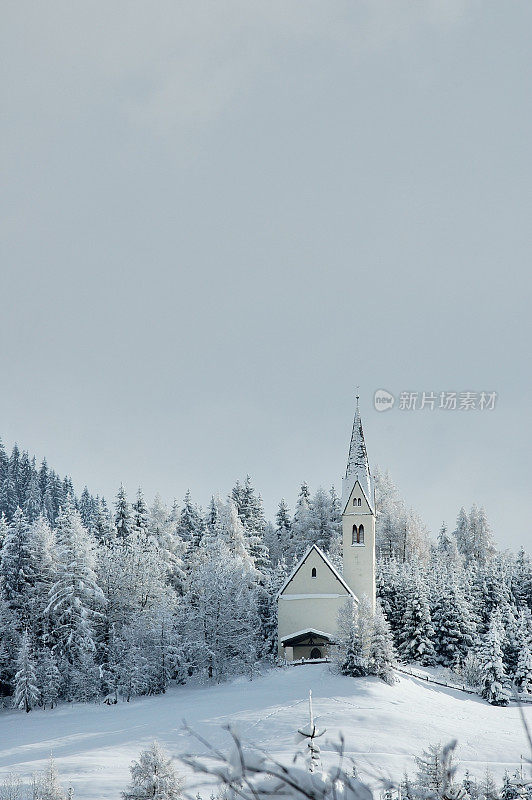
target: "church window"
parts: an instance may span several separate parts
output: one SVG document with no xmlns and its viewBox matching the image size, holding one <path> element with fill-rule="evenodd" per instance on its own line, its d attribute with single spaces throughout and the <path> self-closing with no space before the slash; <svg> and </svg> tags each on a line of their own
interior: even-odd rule
<svg viewBox="0 0 532 800">
<path fill-rule="evenodd" d="M 357 525 L 353 525 L 352 532 L 352 545 L 359 544 L 357 545 L 364 544 L 364 528 L 363 524 L 357 527 Z"/>
<path fill-rule="evenodd" d="M 317 571 L 315 567 L 313 569 L 312 567 L 311 576 L 312 578 L 316 578 L 317 576 Z"/>
<path fill-rule="evenodd" d="M 361 502 L 361 498 L 358 498 L 358 506 L 360 507 L 362 503 Z"/>
</svg>

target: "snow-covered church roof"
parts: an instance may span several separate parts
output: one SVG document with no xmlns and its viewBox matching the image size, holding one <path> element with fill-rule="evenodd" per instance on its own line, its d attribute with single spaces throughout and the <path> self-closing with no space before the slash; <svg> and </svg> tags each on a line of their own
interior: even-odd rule
<svg viewBox="0 0 532 800">
<path fill-rule="evenodd" d="M 369 504 L 373 507 L 373 488 L 362 424 L 359 407 L 359 398 L 357 395 L 356 402 L 356 408 L 354 418 L 347 464 L 345 477 L 343 481 L 342 497 L 344 508 L 348 501 L 355 482 L 358 480 Z"/>
</svg>

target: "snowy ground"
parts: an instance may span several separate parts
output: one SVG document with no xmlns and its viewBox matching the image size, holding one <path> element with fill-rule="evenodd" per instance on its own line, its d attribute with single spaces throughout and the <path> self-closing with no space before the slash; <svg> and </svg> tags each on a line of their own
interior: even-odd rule
<svg viewBox="0 0 532 800">
<path fill-rule="evenodd" d="M 362 776 L 386 775 L 399 779 L 406 767 L 413 772 L 412 755 L 420 752 L 428 743 L 459 738 L 460 766 L 481 777 L 487 764 L 499 780 L 506 769 L 513 770 L 519 766 L 521 754 L 528 754 L 517 707 L 494 708 L 477 698 L 402 675 L 398 684 L 391 687 L 375 679 L 351 679 L 330 674 L 325 663 L 271 671 L 251 682 L 243 678 L 225 685 L 208 687 L 177 687 L 164 695 L 109 707 L 104 705 L 72 705 L 45 712 L 38 710 L 28 714 L 11 711 L 0 714 L 0 778 L 10 770 L 26 776 L 43 767 L 52 750 L 65 785 L 73 785 L 76 797 L 97 800 L 118 799 L 129 778 L 128 764 L 155 737 L 173 754 L 202 750 L 181 731 L 183 721 L 220 747 L 228 740 L 222 725 L 235 722 L 244 738 L 261 744 L 275 754 L 294 752 L 296 728 L 306 722 L 308 689 L 312 688 L 318 724 L 328 730 L 320 743 L 324 760 L 333 757 L 326 740 L 334 740 L 341 730 L 345 736 L 348 751 L 354 756 Z M 524 711 L 532 725 L 532 706 Z"/>
</svg>

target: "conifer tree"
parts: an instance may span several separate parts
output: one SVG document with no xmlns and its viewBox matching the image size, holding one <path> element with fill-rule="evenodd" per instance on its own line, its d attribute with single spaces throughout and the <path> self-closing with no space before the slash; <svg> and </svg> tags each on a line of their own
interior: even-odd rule
<svg viewBox="0 0 532 800">
<path fill-rule="evenodd" d="M 4 544 L 4 543 L 8 535 L 9 527 L 5 514 L 2 510 L 0 513 L 0 555 Z"/>
<path fill-rule="evenodd" d="M 528 638 L 521 628 L 519 638 L 520 650 L 516 668 L 514 675 L 514 682 L 518 690 L 525 693 L 532 693 L 532 654 Z"/>
<path fill-rule="evenodd" d="M 443 523 L 438 535 L 437 550 L 439 555 L 450 569 L 457 570 L 462 566 L 462 558 L 459 552 L 456 537 L 448 533 L 445 523 Z"/>
<path fill-rule="evenodd" d="M 509 694 L 507 687 L 507 678 L 503 664 L 499 625 L 494 616 L 484 640 L 480 653 L 482 679 L 481 680 L 481 696 L 493 705 L 508 705 Z"/>
<path fill-rule="evenodd" d="M 114 521 L 119 542 L 123 544 L 127 543 L 132 530 L 132 526 L 131 511 L 123 485 L 121 485 L 119 489 L 115 503 L 115 516 Z"/>
<path fill-rule="evenodd" d="M 456 528 L 453 534 L 456 540 L 459 553 L 462 555 L 466 563 L 470 562 L 472 558 L 472 545 L 470 532 L 469 519 L 464 507 L 462 507 L 459 512 L 456 525 Z"/>
<path fill-rule="evenodd" d="M 74 507 L 71 499 L 67 498 L 65 505 L 58 518 L 56 534 L 57 538 L 57 571 L 56 580 L 49 593 L 49 600 L 45 612 L 52 621 L 58 654 L 68 662 L 73 671 L 88 669 L 87 653 L 95 653 L 95 624 L 103 619 L 102 610 L 105 604 L 103 592 L 96 582 L 94 552 L 88 533 L 83 526 L 79 513 Z"/>
<path fill-rule="evenodd" d="M 25 490 L 24 507 L 24 513 L 29 523 L 35 521 L 41 512 L 41 495 L 39 486 L 37 473 L 33 473 Z"/>
<path fill-rule="evenodd" d="M 54 760 L 51 755 L 46 769 L 42 775 L 38 789 L 38 796 L 39 800 L 66 800 L 66 794 L 60 783 L 57 768 Z"/>
<path fill-rule="evenodd" d="M 360 677 L 368 674 L 373 630 L 373 623 L 370 604 L 368 599 L 365 595 L 361 600 L 360 605 L 351 597 L 340 610 L 338 616 L 338 643 L 335 656 L 338 669 L 341 674 L 353 677 Z"/>
<path fill-rule="evenodd" d="M 95 510 L 93 501 L 86 486 L 85 486 L 82 492 L 79 503 L 79 511 L 83 525 L 89 530 L 92 528 L 93 522 L 93 518 Z"/>
<path fill-rule="evenodd" d="M 519 608 L 527 607 L 532 610 L 532 563 L 529 555 L 525 552 L 524 548 L 520 548 L 515 561 L 511 575 L 511 586 L 512 594 Z"/>
<path fill-rule="evenodd" d="M 156 741 L 151 746 L 140 754 L 139 760 L 132 762 L 130 769 L 131 773 L 131 781 L 126 791 L 122 793 L 123 800 L 177 800 L 182 797 L 183 783 L 176 773 L 168 756 Z"/>
<path fill-rule="evenodd" d="M 96 498 L 94 513 L 91 524 L 91 532 L 98 541 L 108 545 L 115 541 L 117 537 L 117 532 L 104 498 Z"/>
<path fill-rule="evenodd" d="M 200 512 L 192 501 L 190 490 L 187 490 L 180 515 L 178 531 L 180 537 L 193 548 L 198 547 L 204 534 L 204 522 Z"/>
<path fill-rule="evenodd" d="M 475 627 L 470 616 L 465 599 L 453 583 L 448 586 L 444 586 L 436 600 L 432 613 L 432 623 L 434 630 L 434 644 L 437 661 L 447 667 L 454 668 L 460 666 L 473 646 L 475 631 Z"/>
<path fill-rule="evenodd" d="M 53 709 L 56 704 L 59 697 L 62 680 L 58 667 L 52 651 L 46 647 L 39 651 L 36 666 L 36 680 L 40 695 L 40 703 L 45 710 L 48 707 Z"/>
<path fill-rule="evenodd" d="M 424 665 L 434 665 L 435 655 L 433 642 L 434 630 L 431 619 L 430 608 L 426 593 L 421 581 L 417 580 L 407 594 L 406 605 L 399 640 L 399 654 L 406 661 L 417 661 Z"/>
<path fill-rule="evenodd" d="M 393 665 L 395 662 L 395 658 L 392 635 L 388 624 L 379 604 L 372 619 L 373 624 L 369 649 L 368 660 L 368 671 L 370 675 L 375 675 L 384 681 L 389 684 L 393 684 L 395 680 L 393 672 Z"/>
<path fill-rule="evenodd" d="M 478 793 L 479 800 L 499 800 L 500 797 L 493 776 L 488 767 L 487 766 L 483 778 L 478 787 L 479 795 Z"/>
<path fill-rule="evenodd" d="M 422 797 L 440 798 L 442 800 L 447 800 L 460 797 L 460 789 L 452 784 L 455 772 L 453 761 L 455 742 L 448 745 L 430 744 L 416 760 L 417 771 L 415 785 Z"/>
<path fill-rule="evenodd" d="M 141 487 L 139 487 L 137 493 L 136 499 L 132 506 L 132 528 L 142 536 L 146 536 L 148 532 L 148 510 Z"/>
<path fill-rule="evenodd" d="M 508 771 L 506 769 L 503 778 L 503 782 L 500 795 L 500 800 L 515 800 L 519 797 L 519 793 L 517 788 L 515 784 L 512 780 Z"/>
<path fill-rule="evenodd" d="M 39 699 L 39 691 L 37 685 L 35 666 L 31 651 L 31 642 L 27 631 L 25 631 L 22 638 L 17 661 L 17 672 L 15 676 L 15 689 L 13 701 L 14 706 L 29 713 L 37 704 Z"/>
<path fill-rule="evenodd" d="M 31 598 L 36 579 L 31 549 L 30 534 L 30 528 L 25 516 L 21 509 L 17 508 L 9 527 L 1 553 L 0 564 L 0 592 L 9 605 L 20 615 L 20 624 L 25 626 L 29 622 Z"/>
</svg>

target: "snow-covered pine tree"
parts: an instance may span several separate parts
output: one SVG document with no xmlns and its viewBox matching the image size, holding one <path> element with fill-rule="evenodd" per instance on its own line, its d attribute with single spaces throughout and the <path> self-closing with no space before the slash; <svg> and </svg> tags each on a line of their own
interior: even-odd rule
<svg viewBox="0 0 532 800">
<path fill-rule="evenodd" d="M 290 549 L 291 522 L 288 507 L 284 499 L 282 499 L 279 504 L 276 516 L 276 525 L 274 526 L 270 523 L 266 524 L 264 532 L 263 540 L 268 550 L 269 556 L 269 569 L 274 569 L 281 559 L 286 559 Z"/>
<path fill-rule="evenodd" d="M 166 565 L 168 582 L 178 593 L 182 594 L 185 577 L 184 558 L 186 551 L 186 545 L 179 535 L 179 509 L 175 501 L 170 513 L 158 493 L 149 511 L 148 533 L 157 544 L 162 558 Z"/>
<path fill-rule="evenodd" d="M 500 629 L 497 619 L 493 617 L 479 654 L 481 662 L 481 670 L 482 678 L 480 695 L 492 705 L 508 705 L 509 697 L 507 676 L 504 670 L 500 637 Z"/>
<path fill-rule="evenodd" d="M 478 784 L 476 779 L 470 775 L 469 770 L 466 770 L 462 782 L 462 788 L 465 792 L 465 797 L 468 800 L 478 800 Z"/>
<path fill-rule="evenodd" d="M 248 560 L 232 551 L 221 536 L 204 538 L 198 552 L 195 567 L 188 578 L 183 610 L 185 644 L 195 669 L 218 682 L 233 673 L 248 669 L 249 665 L 256 660 L 259 642 L 260 624 L 257 609 L 257 590 L 255 578 L 256 572 Z"/>
<path fill-rule="evenodd" d="M 25 631 L 22 638 L 17 660 L 17 671 L 15 677 L 15 681 L 13 703 L 14 707 L 29 712 L 38 704 L 39 698 L 39 690 L 37 686 L 35 663 L 33 659 L 31 643 L 29 635 L 27 631 Z"/>
<path fill-rule="evenodd" d="M 37 472 L 31 474 L 31 476 L 25 491 L 24 502 L 24 513 L 29 523 L 33 522 L 40 515 L 42 504 Z"/>
<path fill-rule="evenodd" d="M 498 791 L 492 773 L 487 766 L 483 776 L 483 777 L 478 786 L 478 796 L 479 800 L 500 800 L 500 796 Z"/>
<path fill-rule="evenodd" d="M 521 648 L 519 632 L 519 619 L 516 607 L 509 604 L 505 604 L 498 609 L 500 616 L 503 633 L 501 641 L 505 671 L 510 679 L 513 679 L 516 671 Z"/>
<path fill-rule="evenodd" d="M 75 508 L 71 499 L 67 498 L 65 506 L 61 511 L 57 521 L 57 557 L 56 580 L 49 593 L 49 600 L 45 612 L 49 617 L 53 625 L 56 650 L 59 658 L 64 659 L 73 671 L 87 671 L 87 681 L 91 681 L 92 667 L 88 654 L 95 654 L 95 625 L 103 619 L 102 610 L 105 604 L 105 599 L 102 591 L 96 581 L 94 551 L 90 536 L 82 524 L 79 513 Z"/>
<path fill-rule="evenodd" d="M 117 494 L 115 505 L 115 514 L 114 521 L 118 540 L 123 544 L 127 543 L 132 530 L 133 525 L 131 515 L 131 511 L 124 487 L 121 485 Z"/>
<path fill-rule="evenodd" d="M 148 510 L 141 487 L 139 487 L 137 493 L 136 498 L 131 507 L 132 517 L 132 530 L 134 530 L 140 535 L 145 537 L 148 533 Z"/>
<path fill-rule="evenodd" d="M 203 518 L 201 513 L 192 500 L 190 490 L 187 490 L 184 499 L 179 522 L 178 533 L 181 539 L 190 546 L 192 550 L 198 547 L 204 534 L 205 527 Z"/>
<path fill-rule="evenodd" d="M 95 501 L 95 506 L 90 531 L 95 538 L 97 542 L 103 543 L 108 545 L 115 541 L 117 537 L 117 532 L 113 522 L 112 516 L 108 508 L 104 498 L 97 497 Z"/>
<path fill-rule="evenodd" d="M 393 666 L 395 662 L 395 656 L 392 635 L 386 619 L 379 604 L 378 604 L 372 621 L 373 623 L 368 658 L 368 670 L 369 674 L 377 676 L 387 683 L 392 684 L 396 681 L 393 672 Z"/>
<path fill-rule="evenodd" d="M 59 697 L 62 678 L 52 651 L 46 647 L 40 650 L 37 654 L 36 665 L 36 680 L 40 695 L 40 703 L 44 709 L 48 708 L 53 709 L 56 704 Z"/>
<path fill-rule="evenodd" d="M 315 544 L 325 552 L 329 550 L 333 536 L 338 533 L 337 528 L 334 524 L 331 513 L 331 499 L 329 494 L 321 487 L 315 492 L 310 505 L 310 515 L 309 524 L 307 532 L 307 545 Z"/>
<path fill-rule="evenodd" d="M 0 690 L 4 696 L 11 693 L 16 670 L 15 661 L 13 654 L 18 652 L 20 645 L 20 641 L 19 620 L 17 614 L 0 595 Z"/>
<path fill-rule="evenodd" d="M 444 562 L 447 567 L 450 571 L 458 571 L 462 566 L 463 560 L 459 552 L 456 537 L 448 532 L 446 524 L 443 523 L 438 535 L 437 552 L 440 560 Z"/>
<path fill-rule="evenodd" d="M 351 597 L 338 612 L 338 637 L 334 655 L 337 669 L 341 674 L 353 677 L 360 677 L 368 674 L 373 628 L 373 618 L 370 601 L 367 596 L 363 596 L 359 604 Z"/>
<path fill-rule="evenodd" d="M 183 787 L 183 781 L 177 775 L 169 757 L 155 740 L 149 748 L 141 752 L 139 760 L 132 762 L 130 769 L 131 773 L 131 781 L 127 789 L 122 794 L 123 800 L 177 800 L 182 797 Z"/>
<path fill-rule="evenodd" d="M 30 621 L 31 600 L 36 578 L 32 556 L 30 537 L 30 527 L 22 510 L 18 507 L 15 512 L 7 533 L 1 553 L 0 564 L 0 591 L 2 596 L 10 606 L 19 616 L 19 624 L 26 627 Z"/>
<path fill-rule="evenodd" d="M 518 789 L 511 777 L 507 769 L 505 772 L 503 778 L 503 783 L 501 789 L 500 796 L 500 800 L 516 800 L 519 796 Z"/>
<path fill-rule="evenodd" d="M 309 532 L 312 525 L 311 512 L 311 503 L 309 487 L 305 481 L 301 486 L 291 527 L 291 541 L 290 560 L 297 559 L 302 555 L 307 548 L 309 543 Z"/>
<path fill-rule="evenodd" d="M 388 472 L 383 474 L 380 470 L 376 468 L 374 476 L 377 506 L 379 510 L 376 523 L 376 547 L 379 557 L 383 559 L 395 559 L 400 563 L 414 559 L 426 559 L 429 550 L 427 530 L 416 513 L 411 509 L 407 509 L 406 505 Z"/>
<path fill-rule="evenodd" d="M 341 502 L 336 493 L 334 486 L 332 486 L 329 492 L 330 508 L 330 514 L 331 536 L 328 549 L 328 556 L 332 563 L 341 573 L 343 570 L 343 560 L 342 551 L 343 547 L 342 536 L 342 513 Z"/>
<path fill-rule="evenodd" d="M 59 776 L 55 762 L 51 755 L 46 768 L 40 777 L 38 784 L 36 795 L 39 800 L 66 800 L 66 794 L 59 780 Z"/>
<path fill-rule="evenodd" d="M 7 537 L 9 530 L 9 526 L 4 512 L 2 511 L 0 514 L 0 554 L 4 544 L 4 542 Z"/>
<path fill-rule="evenodd" d="M 438 593 L 432 611 L 432 623 L 434 630 L 434 644 L 437 661 L 446 667 L 455 668 L 460 666 L 473 646 L 475 633 L 475 629 L 465 599 L 455 584 L 451 583 L 450 585 L 437 586 Z"/>
<path fill-rule="evenodd" d="M 532 693 L 532 656 L 529 632 L 524 613 L 521 610 L 517 632 L 517 640 L 519 651 L 516 668 L 513 677 L 516 688 L 521 692 Z"/>
<path fill-rule="evenodd" d="M 516 602 L 519 608 L 527 607 L 532 610 L 532 563 L 529 555 L 525 551 L 523 547 L 518 552 L 511 574 L 511 585 L 512 595 Z"/>
<path fill-rule="evenodd" d="M 464 559 L 467 565 L 473 558 L 473 550 L 470 530 L 469 519 L 464 507 L 462 507 L 459 512 L 457 519 L 456 528 L 453 533 L 456 540 L 458 550 Z"/>
<path fill-rule="evenodd" d="M 399 639 L 399 655 L 406 661 L 416 661 L 424 665 L 431 665 L 435 663 L 434 640 L 434 629 L 432 623 L 429 604 L 425 588 L 421 580 L 417 579 L 407 593 L 406 604 Z"/>
<path fill-rule="evenodd" d="M 460 798 L 460 789 L 454 785 L 453 781 L 455 774 L 455 769 L 453 763 L 454 749 L 457 742 L 452 742 L 444 747 L 440 744 L 431 744 L 415 759 L 417 770 L 414 785 L 422 797 L 439 798 L 443 800 L 450 800 L 450 798 Z"/>
<path fill-rule="evenodd" d="M 469 517 L 469 525 L 471 548 L 471 555 L 477 564 L 484 564 L 488 562 L 494 554 L 495 550 L 492 533 L 483 506 L 479 510 L 476 505 L 473 505 Z"/>
<path fill-rule="evenodd" d="M 91 529 L 93 521 L 93 517 L 95 509 L 93 501 L 87 487 L 85 486 L 81 495 L 78 506 L 83 525 L 89 530 Z"/>
</svg>

